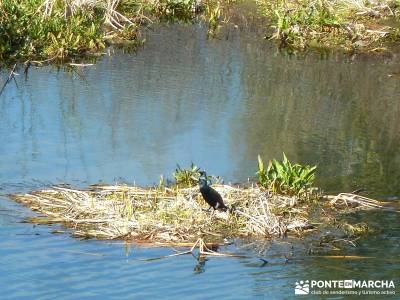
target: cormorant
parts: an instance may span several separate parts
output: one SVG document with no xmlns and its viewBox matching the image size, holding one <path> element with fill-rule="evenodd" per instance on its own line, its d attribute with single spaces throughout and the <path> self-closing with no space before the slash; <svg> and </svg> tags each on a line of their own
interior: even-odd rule
<svg viewBox="0 0 400 300">
<path fill-rule="evenodd" d="M 202 171 L 201 170 L 200 175 L 201 175 L 199 179 L 200 191 L 204 199 L 212 208 L 225 211 L 229 208 L 225 205 L 221 196 L 217 191 L 208 185 L 208 182 L 206 172 Z"/>
</svg>

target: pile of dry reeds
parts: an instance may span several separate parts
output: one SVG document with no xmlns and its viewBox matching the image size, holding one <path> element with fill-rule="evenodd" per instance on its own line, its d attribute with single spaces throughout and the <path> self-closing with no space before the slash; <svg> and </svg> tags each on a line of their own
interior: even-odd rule
<svg viewBox="0 0 400 300">
<path fill-rule="evenodd" d="M 269 238 L 283 236 L 291 232 L 299 234 L 312 227 L 307 219 L 312 206 L 308 203 L 299 204 L 299 199 L 293 197 L 274 195 L 264 189 L 254 185 L 247 187 L 235 187 L 227 185 L 212 185 L 222 196 L 230 210 L 226 212 L 215 211 L 207 211 L 208 206 L 203 200 L 198 188 L 160 187 L 145 188 L 123 185 L 114 186 L 95 186 L 85 190 L 79 190 L 63 187 L 55 187 L 26 194 L 11 195 L 13 199 L 45 215 L 32 221 L 39 223 L 62 223 L 73 230 L 74 236 L 89 238 L 114 239 L 131 239 L 150 242 L 173 243 L 192 243 L 201 238 L 217 242 L 221 241 L 225 238 L 252 236 Z M 331 196 L 320 199 L 331 208 L 341 210 L 344 206 L 348 207 L 378 208 L 381 202 L 351 194 L 341 194 L 335 197 Z"/>
<path fill-rule="evenodd" d="M 42 5 L 42 9 L 43 17 L 50 17 L 55 9 L 54 8 L 58 6 L 62 7 L 64 12 L 64 16 L 72 15 L 79 11 L 93 12 L 96 8 L 100 9 L 104 11 L 104 24 L 109 25 L 114 29 L 119 30 L 124 29 L 125 25 L 134 25 L 134 23 L 129 19 L 121 13 L 117 11 L 117 7 L 121 2 L 121 0 L 76 0 L 68 1 L 64 0 L 60 1 L 56 0 L 44 0 Z M 139 12 L 137 12 L 137 13 L 139 17 Z"/>
<path fill-rule="evenodd" d="M 242 188 L 225 185 L 214 185 L 215 189 L 222 195 L 226 204 L 232 208 L 229 212 L 207 211 L 208 206 L 201 197 L 198 187 L 188 188 L 170 188 L 164 187 L 144 188 L 122 185 L 116 186 L 97 186 L 87 190 L 78 190 L 62 187 L 56 187 L 26 194 L 12 195 L 13 199 L 45 215 L 43 223 L 60 222 L 73 229 L 74 235 L 82 237 L 92 237 L 108 239 L 120 238 L 156 241 L 177 242 L 194 242 L 200 237 L 206 237 L 210 240 L 221 240 L 226 237 L 257 236 L 271 237 L 284 235 L 288 230 L 295 230 L 306 225 L 305 212 L 295 207 L 296 198 L 272 195 L 267 191 L 256 186 Z"/>
</svg>

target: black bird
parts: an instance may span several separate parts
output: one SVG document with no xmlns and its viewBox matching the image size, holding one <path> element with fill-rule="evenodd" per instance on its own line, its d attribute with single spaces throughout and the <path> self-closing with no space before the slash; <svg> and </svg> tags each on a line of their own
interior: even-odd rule
<svg viewBox="0 0 400 300">
<path fill-rule="evenodd" d="M 208 185 L 208 182 L 206 172 L 202 171 L 201 170 L 200 175 L 201 175 L 199 179 L 200 191 L 204 199 L 214 210 L 218 209 L 219 210 L 226 211 L 228 208 L 224 203 L 222 198 L 220 194 L 214 189 Z"/>
</svg>

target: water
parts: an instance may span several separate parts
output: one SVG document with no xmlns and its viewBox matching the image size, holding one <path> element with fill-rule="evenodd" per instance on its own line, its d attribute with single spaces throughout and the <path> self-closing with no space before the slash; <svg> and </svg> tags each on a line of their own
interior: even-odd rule
<svg viewBox="0 0 400 300">
<path fill-rule="evenodd" d="M 22 75 L 17 78 L 18 86 L 9 84 L 0 98 L 0 286 L 3 299 L 26 299 L 170 298 L 278 299 L 294 297 L 294 281 L 305 279 L 395 279 L 398 287 L 400 234 L 399 215 L 393 212 L 368 212 L 357 215 L 358 220 L 370 222 L 381 234 L 358 241 L 358 248 L 348 250 L 347 254 L 376 257 L 368 260 L 331 260 L 305 255 L 307 245 L 298 244 L 293 249 L 284 241 L 269 245 L 264 253 L 258 253 L 253 246 L 245 247 L 243 240 L 221 251 L 246 253 L 247 258 L 211 258 L 202 265 L 189 255 L 143 263 L 140 259 L 171 254 L 171 249 L 147 249 L 123 243 L 73 239 L 68 233 L 53 234 L 54 230 L 66 230 L 60 226 L 37 226 L 20 222 L 34 213 L 6 199 L 5 193 L 24 191 L 63 182 L 79 187 L 98 182 L 128 182 L 146 185 L 158 182 L 160 174 L 169 176 L 178 163 L 185 167 L 192 161 L 213 174 L 220 175 L 227 181 L 242 181 L 255 175 L 257 153 L 265 159 L 281 156 L 283 150 L 292 161 L 319 165 L 319 184 L 327 191 L 348 191 L 365 186 L 375 198 L 397 201 L 400 195 L 400 122 L 400 85 L 398 56 L 373 57 L 309 54 L 295 57 L 278 52 L 274 46 L 256 37 L 251 28 L 245 30 L 229 29 L 216 40 L 207 40 L 205 29 L 200 25 L 188 26 L 176 25 L 157 28 L 150 33 L 144 49 L 135 54 L 114 53 L 99 60 L 95 65 L 72 72 L 49 67 L 30 70 L 26 81 Z M 261 255 L 269 261 L 264 265 L 257 255 Z"/>
</svg>

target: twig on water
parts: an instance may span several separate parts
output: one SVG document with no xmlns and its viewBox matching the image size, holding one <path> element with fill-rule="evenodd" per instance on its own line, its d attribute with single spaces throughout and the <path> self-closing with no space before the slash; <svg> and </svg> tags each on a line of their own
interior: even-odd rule
<svg viewBox="0 0 400 300">
<path fill-rule="evenodd" d="M 184 255 L 190 254 L 194 257 L 196 257 L 195 253 L 195 249 L 198 248 L 199 250 L 199 255 L 202 256 L 226 257 L 240 257 L 242 258 L 247 256 L 228 253 L 219 253 L 212 250 L 207 247 L 207 245 L 202 238 L 199 238 L 193 245 L 189 251 L 185 251 L 179 252 L 173 254 L 152 258 L 144 259 L 140 259 L 138 260 L 145 261 L 151 261 L 158 260 L 166 258 L 174 257 Z"/>
<path fill-rule="evenodd" d="M 15 74 L 16 65 L 15 63 L 11 71 L 8 76 L 8 77 L 3 85 L 1 90 L 0 91 L 0 96 L 1 96 L 7 84 L 12 80 L 14 80 L 14 81 L 18 88 L 17 80 L 16 82 L 15 75 L 19 75 L 16 73 Z"/>
<path fill-rule="evenodd" d="M 386 208 L 381 204 L 385 204 L 386 203 L 382 202 L 362 196 L 356 194 L 348 193 L 340 193 L 339 195 L 335 196 L 327 196 L 330 201 L 331 205 L 339 204 L 343 204 L 347 206 L 348 206 L 349 202 L 355 205 L 367 207 L 372 208 L 378 208 L 382 209 Z"/>
</svg>

